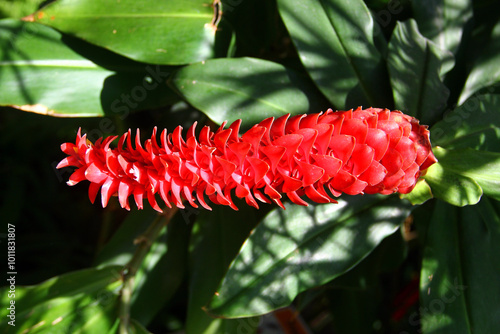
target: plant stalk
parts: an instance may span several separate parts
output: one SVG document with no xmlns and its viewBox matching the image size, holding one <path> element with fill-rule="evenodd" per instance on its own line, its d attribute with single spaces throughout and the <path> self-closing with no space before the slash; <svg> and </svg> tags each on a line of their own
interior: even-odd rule
<svg viewBox="0 0 500 334">
<path fill-rule="evenodd" d="M 165 210 L 164 214 L 159 214 L 145 232 L 134 240 L 134 244 L 138 245 L 130 261 L 126 264 L 121 273 L 123 282 L 121 290 L 121 300 L 119 308 L 119 317 L 120 319 L 119 334 L 129 334 L 131 298 L 133 293 L 135 276 L 155 240 L 157 239 L 163 229 L 170 221 L 178 209 L 174 207 Z"/>
</svg>

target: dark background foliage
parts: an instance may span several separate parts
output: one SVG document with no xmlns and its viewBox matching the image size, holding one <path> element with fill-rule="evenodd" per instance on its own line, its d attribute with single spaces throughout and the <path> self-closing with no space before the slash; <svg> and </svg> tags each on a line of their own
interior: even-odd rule
<svg viewBox="0 0 500 334">
<path fill-rule="evenodd" d="M 147 137 L 155 126 L 171 130 L 179 124 L 187 128 L 193 121 L 216 126 L 226 119 L 244 118 L 244 128 L 270 115 L 354 108 L 360 105 L 400 109 L 430 125 L 439 162 L 407 199 L 376 196 L 342 197 L 338 205 L 287 206 L 286 212 L 264 204 L 259 212 L 238 202 L 239 212 L 226 208 L 180 210 L 152 247 L 138 273 L 131 307 L 132 331 L 159 333 L 294 333 L 276 320 L 285 318 L 294 328 L 305 327 L 312 333 L 492 333 L 500 332 L 499 278 L 500 204 L 500 135 L 499 98 L 500 5 L 495 1 L 330 1 L 304 2 L 288 0 L 223 0 L 223 15 L 210 51 L 200 48 L 207 37 L 189 34 L 194 44 L 178 59 L 147 51 L 164 45 L 146 32 L 139 39 L 108 46 L 104 34 L 74 23 L 50 23 L 50 15 L 34 17 L 52 28 L 18 20 L 40 9 L 40 1 L 5 1 L 0 4 L 0 101 L 0 205 L 2 253 L 7 240 L 7 224 L 16 225 L 17 328 L 32 328 L 42 320 L 52 321 L 64 313 L 64 319 L 53 326 L 36 328 L 37 333 L 69 332 L 78 327 L 84 332 L 116 332 L 120 288 L 119 269 L 129 261 L 136 248 L 132 241 L 154 221 L 156 214 L 151 210 L 126 212 L 113 199 L 107 208 L 89 204 L 86 183 L 68 188 L 69 169 L 54 169 L 63 156 L 59 144 L 73 140 L 80 126 L 92 140 L 137 128 Z M 16 66 L 16 60 L 50 60 L 53 55 L 94 65 L 90 71 L 61 69 L 53 72 L 42 65 Z M 44 103 L 60 117 L 43 116 L 24 106 Z M 143 99 L 136 88 L 147 84 L 155 85 Z M 2 310 L 9 302 L 8 287 L 2 291 Z M 1 333 L 17 333 L 2 320 Z M 100 320 L 86 328 L 82 325 L 94 316 Z M 56 277 L 55 288 L 41 282 Z M 33 310 L 34 315 L 23 325 L 24 316 Z M 71 300 L 57 309 L 64 296 Z M 89 11 L 99 7 L 87 0 Z M 130 55 L 130 46 L 143 52 Z M 293 315 L 275 311 L 283 307 Z M 47 90 L 57 93 L 47 99 Z M 212 297 L 219 290 L 221 299 Z"/>
</svg>

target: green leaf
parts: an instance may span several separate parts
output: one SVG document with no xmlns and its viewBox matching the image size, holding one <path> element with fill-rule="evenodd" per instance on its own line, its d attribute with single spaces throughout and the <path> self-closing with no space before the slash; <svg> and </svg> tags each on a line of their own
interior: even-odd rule
<svg viewBox="0 0 500 334">
<path fill-rule="evenodd" d="M 271 116 L 279 116 L 289 113 L 294 114 L 305 113 L 309 111 L 317 112 L 321 111 L 320 103 L 324 100 L 316 94 L 316 89 L 307 83 L 307 78 L 301 76 L 294 71 L 274 62 L 252 58 L 245 58 L 229 59 L 216 59 L 187 66 L 179 70 L 172 78 L 172 83 L 175 87 L 190 104 L 202 111 L 215 122 L 219 124 L 226 120 L 230 122 L 243 118 L 244 125 L 249 126 Z"/>
<path fill-rule="evenodd" d="M 401 231 L 398 230 L 391 235 L 387 237 L 360 263 L 350 270 L 319 289 L 311 289 L 303 294 L 316 294 L 316 298 L 305 309 L 300 302 L 308 296 L 300 295 L 297 299 L 297 308 L 304 310 L 316 308 L 319 303 L 324 306 L 321 314 L 333 320 L 328 325 L 329 332 L 339 334 L 366 333 L 380 333 L 389 332 L 388 328 L 374 330 L 374 326 L 381 321 L 380 308 L 387 304 L 387 296 L 393 293 L 387 290 L 387 284 L 385 284 L 388 274 L 401 269 L 404 259 L 408 256 L 407 242 L 403 239 Z M 397 284 L 393 284 L 395 290 Z"/>
<path fill-rule="evenodd" d="M 373 36 L 375 27 L 371 13 L 362 0 L 348 1 L 320 0 L 279 0 L 278 5 L 280 14 L 289 32 L 303 64 L 312 79 L 327 98 L 339 109 L 356 107 L 362 105 L 392 105 L 386 71 L 383 65 L 382 58 L 374 44 Z"/>
<path fill-rule="evenodd" d="M 474 205 L 479 201 L 483 193 L 481 188 L 477 182 L 470 178 L 461 174 L 445 169 L 439 161 L 430 167 L 429 168 L 425 176 L 425 180 L 431 188 L 432 193 L 435 198 L 441 199 L 453 205 L 457 206 Z"/>
<path fill-rule="evenodd" d="M 443 83 L 440 77 L 440 73 L 447 58 L 453 56 L 447 51 L 441 50 L 433 43 L 421 35 L 414 20 L 409 20 L 403 23 L 398 22 L 390 41 L 387 61 L 394 98 L 396 108 L 419 119 L 424 124 L 431 124 L 437 120 L 444 109 L 450 91 Z"/>
<path fill-rule="evenodd" d="M 433 195 L 430 187 L 428 183 L 424 180 L 419 180 L 416 185 L 414 189 L 409 193 L 400 195 L 400 198 L 406 199 L 410 201 L 413 205 L 418 205 L 422 204 L 428 200 L 433 198 Z"/>
<path fill-rule="evenodd" d="M 0 20 L 0 86 L 0 105 L 6 105 L 26 111 L 47 115 L 66 117 L 90 117 L 108 115 L 118 116 L 122 119 L 128 116 L 131 111 L 162 106 L 172 102 L 174 93 L 164 84 L 172 69 L 158 66 L 137 63 L 79 40 L 64 36 L 50 28 L 34 23 L 28 23 L 11 20 Z"/>
<path fill-rule="evenodd" d="M 424 0 L 420 1 L 411 2 L 413 12 L 421 34 L 434 42 L 437 46 L 443 50 L 447 50 L 456 54 L 461 41 L 465 25 L 472 17 L 472 2 L 469 0 Z"/>
<path fill-rule="evenodd" d="M 500 80 L 500 69 L 498 65 L 500 58 L 500 22 L 496 24 L 491 33 L 490 39 L 478 58 L 474 63 L 474 66 L 469 74 L 466 82 L 459 99 L 459 104 L 461 104 L 475 93 L 482 88 L 497 84 Z"/>
<path fill-rule="evenodd" d="M 1 305 L 10 305 L 10 300 L 15 300 L 15 327 L 10 325 L 5 321 L 0 322 L 0 332 L 5 333 L 20 333 L 24 332 L 35 333 L 106 333 L 117 324 L 115 309 L 119 290 L 121 286 L 121 277 L 120 273 L 121 267 L 117 266 L 111 266 L 100 269 L 86 269 L 57 276 L 35 286 L 17 286 L 15 290 L 15 298 L 8 298 L 8 288 L 2 289 Z M 3 306 L 0 312 L 2 319 L 6 319 L 10 311 Z"/>
<path fill-rule="evenodd" d="M 483 198 L 477 205 L 460 208 L 454 208 L 437 200 L 433 216 L 427 226 L 420 224 L 416 226 L 426 232 L 419 231 L 424 243 L 420 295 L 420 320 L 424 334 L 473 333 L 496 333 L 500 332 L 500 309 L 497 297 L 500 293 L 500 287 L 497 279 L 500 275 L 500 262 L 497 255 L 500 251 L 500 208 L 498 202 Z M 410 323 L 418 326 L 419 318 L 418 313 L 409 316 Z"/>
<path fill-rule="evenodd" d="M 472 150 L 473 149 L 451 150 L 446 150 L 437 146 L 433 151 L 436 157 L 439 161 L 437 165 L 442 167 L 445 172 L 451 174 L 470 179 L 477 183 L 485 194 L 494 198 L 500 201 L 500 153 Z M 433 179 L 431 186 L 434 192 L 435 179 Z M 426 175 L 425 177 L 428 182 L 430 181 Z M 476 204 L 472 202 L 468 204 Z"/>
<path fill-rule="evenodd" d="M 485 95 L 476 95 L 471 97 L 460 106 L 445 116 L 443 120 L 435 124 L 431 129 L 431 140 L 434 145 L 438 145 L 448 149 L 472 148 L 482 150 L 500 152 L 500 95 L 487 94 Z"/>
<path fill-rule="evenodd" d="M 160 2 L 152 0 L 143 1 L 127 0 L 116 1 L 110 0 L 97 2 L 82 0 L 59 0 L 48 5 L 32 15 L 31 19 L 110 50 L 135 60 L 157 64 L 184 64 L 204 60 L 212 56 L 216 27 L 215 16 L 220 15 L 219 6 L 212 7 L 210 1 L 204 0 L 164 1 Z"/>
<path fill-rule="evenodd" d="M 38 24 L 7 19 L 0 21 L 0 82 L 0 105 L 8 105 L 26 111 L 55 116 L 102 116 L 103 112 L 100 102 L 100 95 L 104 79 L 112 73 L 76 53 L 61 42 L 61 34 L 49 28 Z"/>
<path fill-rule="evenodd" d="M 260 321 L 253 319 L 239 319 L 235 320 L 219 319 L 213 319 L 206 314 L 202 307 L 207 304 L 226 272 L 229 265 L 236 255 L 242 244 L 258 221 L 257 215 L 260 213 L 249 205 L 234 203 L 240 207 L 240 211 L 235 211 L 227 207 L 214 206 L 212 211 L 202 211 L 197 218 L 193 233 L 193 248 L 190 266 L 190 273 L 188 307 L 185 331 L 189 334 L 247 333 L 254 333 Z M 196 214 L 199 210 L 192 209 Z"/>
<path fill-rule="evenodd" d="M 260 223 L 246 242 L 232 264 L 220 287 L 210 303 L 207 310 L 212 315 L 228 318 L 243 317 L 263 314 L 290 304 L 300 292 L 323 284 L 344 273 L 356 265 L 372 251 L 386 236 L 393 234 L 400 224 L 410 213 L 410 205 L 395 197 L 373 196 L 355 196 L 339 200 L 338 204 L 315 205 L 307 207 L 287 205 L 285 211 L 276 208 Z"/>
</svg>

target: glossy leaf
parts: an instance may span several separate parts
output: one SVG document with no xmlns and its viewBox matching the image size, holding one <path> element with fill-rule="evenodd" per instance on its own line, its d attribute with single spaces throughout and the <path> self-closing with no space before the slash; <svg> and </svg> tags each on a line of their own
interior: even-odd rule
<svg viewBox="0 0 500 334">
<path fill-rule="evenodd" d="M 443 120 L 435 124 L 431 129 L 431 141 L 434 145 L 438 145 L 448 149 L 472 148 L 476 149 L 496 152 L 500 152 L 500 95 L 486 94 L 488 95 L 476 95 L 470 98 L 457 108 L 445 116 Z"/>
<path fill-rule="evenodd" d="M 496 333 L 500 331 L 500 308 L 497 300 L 500 290 L 497 279 L 500 275 L 500 263 L 497 255 L 500 251 L 498 240 L 500 239 L 500 208 L 497 202 L 484 198 L 477 205 L 463 208 L 454 208 L 442 202 L 438 201 L 431 219 L 424 231 L 420 231 L 424 243 L 420 295 L 420 316 L 416 313 L 410 315 L 409 320 L 415 327 L 420 322 L 424 334 L 473 333 Z M 424 221 L 416 227 L 423 228 Z"/>
<path fill-rule="evenodd" d="M 319 1 L 313 0 L 278 0 L 280 14 L 289 32 L 303 64 L 310 76 L 325 96 L 339 109 L 351 108 L 363 105 L 371 106 L 382 105 L 389 105 L 391 101 L 386 72 L 382 64 L 382 58 L 374 44 L 373 35 L 376 28 L 370 12 L 362 0 L 346 1 L 323 0 Z"/>
<path fill-rule="evenodd" d="M 150 0 L 140 2 L 132 0 L 90 2 L 85 0 L 61 0 L 49 4 L 31 16 L 30 19 L 50 26 L 59 30 L 138 61 L 157 64 L 184 64 L 204 60 L 212 56 L 216 27 L 216 18 L 220 15 L 218 6 L 212 7 L 211 1 L 205 0 L 165 1 L 161 2 Z"/>
<path fill-rule="evenodd" d="M 443 71 L 442 67 L 446 59 L 452 55 L 448 52 L 440 49 L 433 43 L 421 35 L 414 20 L 409 20 L 403 23 L 398 22 L 390 41 L 387 61 L 394 98 L 396 108 L 419 119 L 422 124 L 431 124 L 437 120 L 444 109 L 450 91 L 443 83 L 440 77 Z"/>
<path fill-rule="evenodd" d="M 482 88 L 494 85 L 500 82 L 500 70 L 498 66 L 500 59 L 500 22 L 495 25 L 492 31 L 489 41 L 479 56 L 475 61 L 472 69 L 468 76 L 467 80 L 460 96 L 459 100 L 459 104 L 461 104 L 475 93 Z"/>
<path fill-rule="evenodd" d="M 429 168 L 425 176 L 425 180 L 431 188 L 432 193 L 435 198 L 441 199 L 453 205 L 457 206 L 474 205 L 479 201 L 483 193 L 482 189 L 476 181 L 464 175 L 445 169 L 439 161 Z"/>
<path fill-rule="evenodd" d="M 33 23 L 26 23 L 9 19 L 0 21 L 0 92 L 0 105 L 7 105 L 26 111 L 55 116 L 103 116 L 103 110 L 100 103 L 100 95 L 103 82 L 112 72 L 101 67 L 76 53 L 61 42 L 61 34 L 47 27 Z"/>
<path fill-rule="evenodd" d="M 231 262 L 257 222 L 256 210 L 248 206 L 237 204 L 241 211 L 235 211 L 227 207 L 215 206 L 211 212 L 191 208 L 193 214 L 199 215 L 196 219 L 196 224 L 194 228 L 192 259 L 190 265 L 190 275 L 188 305 L 188 310 L 185 329 L 187 334 L 199 334 L 234 333 L 242 332 L 254 333 L 259 322 L 252 319 L 240 319 L 234 320 L 214 319 L 206 314 L 202 307 L 207 304 L 226 272 Z"/>
<path fill-rule="evenodd" d="M 11 20 L 0 20 L 0 86 L 0 105 L 7 105 L 26 111 L 47 115 L 65 117 L 85 117 L 109 115 L 119 116 L 122 120 L 133 111 L 165 105 L 172 102 L 172 91 L 164 84 L 172 69 L 157 66 L 137 63 L 77 40 L 66 37 L 62 37 L 60 33 L 42 25 Z"/>
<path fill-rule="evenodd" d="M 387 237 L 364 259 L 352 269 L 320 288 L 311 289 L 298 296 L 296 303 L 299 310 L 306 310 L 317 308 L 319 304 L 323 304 L 322 315 L 332 319 L 328 327 L 328 332 L 341 334 L 362 333 L 374 333 L 374 324 L 380 323 L 380 308 L 386 308 L 388 292 L 384 281 L 390 273 L 404 265 L 404 261 L 408 254 L 408 243 L 403 239 L 401 231 L 398 230 L 391 235 Z M 384 333 L 388 331 L 387 325 L 383 325 L 376 332 Z M 302 301 L 310 297 L 316 297 L 307 305 L 303 305 Z"/>
<path fill-rule="evenodd" d="M 315 88 L 307 83 L 306 77 L 301 76 L 294 71 L 274 62 L 252 58 L 242 58 L 232 59 L 227 58 L 211 60 L 187 66 L 179 70 L 172 78 L 172 83 L 184 98 L 192 105 L 202 111 L 214 121 L 219 124 L 226 120 L 230 122 L 242 118 L 245 125 L 251 125 L 271 116 L 280 116 L 288 113 L 295 114 L 311 111 L 319 112 L 321 108 L 320 104 L 323 100 L 316 92 Z"/>
<path fill-rule="evenodd" d="M 434 152 L 439 161 L 438 163 L 447 173 L 451 173 L 474 180 L 482 189 L 485 194 L 493 197 L 500 201 L 500 153 L 480 151 L 470 149 L 456 150 L 445 150 L 439 147 L 434 149 Z"/>
<path fill-rule="evenodd" d="M 464 28 L 466 24 L 472 17 L 472 2 L 469 0 L 450 1 L 452 0 L 426 0 L 422 1 L 411 2 L 413 12 L 420 31 L 422 35 L 434 42 L 437 46 L 443 50 L 447 50 L 456 54 L 462 39 Z"/>
<path fill-rule="evenodd" d="M 120 266 L 111 266 L 100 269 L 87 269 L 69 273 L 52 278 L 35 286 L 16 287 L 15 300 L 15 326 L 9 326 L 5 320 L 0 323 L 0 330 L 4 333 L 53 333 L 57 332 L 72 333 L 86 332 L 106 333 L 117 325 L 117 319 L 115 309 L 121 283 Z M 8 288 L 3 288 L 2 293 L 1 305 L 9 305 Z M 0 312 L 1 318 L 6 320 L 9 310 L 3 306 Z"/>
<path fill-rule="evenodd" d="M 426 181 L 424 180 L 419 180 L 416 185 L 414 189 L 409 193 L 400 195 L 401 198 L 409 200 L 413 205 L 417 205 L 422 204 L 428 200 L 433 198 L 433 195 L 430 187 Z"/>
<path fill-rule="evenodd" d="M 207 310 L 212 315 L 230 318 L 263 314 L 290 304 L 300 292 L 323 284 L 342 274 L 356 265 L 364 258 L 387 236 L 393 234 L 400 224 L 410 213 L 410 205 L 394 197 L 372 196 L 357 196 L 340 199 L 338 204 L 328 204 L 305 207 L 288 205 L 285 211 L 277 209 L 272 211 L 256 228 L 232 264 L 220 287 L 210 303 Z"/>
</svg>

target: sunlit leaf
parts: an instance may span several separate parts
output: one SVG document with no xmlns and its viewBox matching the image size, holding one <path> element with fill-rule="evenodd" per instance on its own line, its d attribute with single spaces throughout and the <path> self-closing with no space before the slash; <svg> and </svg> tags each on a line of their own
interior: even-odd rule
<svg viewBox="0 0 500 334">
<path fill-rule="evenodd" d="M 495 152 L 500 152 L 500 95 L 476 95 L 471 97 L 460 106 L 445 116 L 443 120 L 437 123 L 432 127 L 430 132 L 433 145 L 438 145 L 448 149 L 472 148 L 477 149 Z"/>
<path fill-rule="evenodd" d="M 444 109 L 449 93 L 448 89 L 441 80 L 440 75 L 444 61 L 452 55 L 448 52 L 440 49 L 433 43 L 421 35 L 414 20 L 409 20 L 403 23 L 398 22 L 390 41 L 387 60 L 396 108 L 419 119 L 424 124 L 431 124 L 437 120 Z"/>
<path fill-rule="evenodd" d="M 491 33 L 490 39 L 476 61 L 474 62 L 474 66 L 469 74 L 466 82 L 459 99 L 459 104 L 463 103 L 476 92 L 482 88 L 497 84 L 500 80 L 500 69 L 498 65 L 500 58 L 500 22 L 496 24 Z"/>
<path fill-rule="evenodd" d="M 500 308 L 497 298 L 500 293 L 500 289 L 496 278 L 500 276 L 500 263 L 497 255 L 500 251 L 500 220 L 498 203 L 484 198 L 477 205 L 460 208 L 454 208 L 442 202 L 437 201 L 430 223 L 421 222 L 417 227 L 427 226 L 420 232 L 424 246 L 420 288 L 420 314 L 414 313 L 409 316 L 410 323 L 415 326 L 421 325 L 424 334 L 484 333 L 496 333 L 500 331 Z"/>
<path fill-rule="evenodd" d="M 342 274 L 357 264 L 373 250 L 384 238 L 393 233 L 410 212 L 410 205 L 394 197 L 372 196 L 357 196 L 340 199 L 338 204 L 317 205 L 306 207 L 291 205 L 287 206 L 285 211 L 278 209 L 274 210 L 258 225 L 237 256 L 209 305 L 207 310 L 210 314 L 223 317 L 243 317 L 262 314 L 289 305 L 300 292 L 323 284 Z"/>
<path fill-rule="evenodd" d="M 52 29 L 39 24 L 10 20 L 0 20 L 0 27 L 0 105 L 6 105 L 26 111 L 46 115 L 65 117 L 86 117 L 110 115 L 124 119 L 133 111 L 166 105 L 173 100 L 173 92 L 164 84 L 171 71 L 165 67 L 137 63 L 86 43 L 66 37 Z"/>
<path fill-rule="evenodd" d="M 76 53 L 61 42 L 61 34 L 47 27 L 33 23 L 28 23 L 12 20 L 0 20 L 0 92 L 0 105 L 9 105 L 25 111 L 54 116 L 103 116 L 103 110 L 100 103 L 100 95 L 104 79 L 114 73 L 99 66 Z"/>
<path fill-rule="evenodd" d="M 144 1 L 124 0 L 118 1 L 110 0 L 97 2 L 82 0 L 60 0 L 49 4 L 32 15 L 30 19 L 50 26 L 59 30 L 138 61 L 157 64 L 184 64 L 203 60 L 212 57 L 216 26 L 216 17 L 220 15 L 218 6 L 212 8 L 212 2 L 208 0 L 158 1 L 148 0 Z"/>
<path fill-rule="evenodd" d="M 362 0 L 348 1 L 320 0 L 278 0 L 280 14 L 289 32 L 303 64 L 309 74 L 323 94 L 339 109 L 351 108 L 363 105 L 390 105 L 391 101 L 386 71 L 382 63 L 382 58 L 374 44 L 373 35 L 375 31 L 373 19 L 370 12 Z"/>
<path fill-rule="evenodd" d="M 456 54 L 462 38 L 465 25 L 472 17 L 472 2 L 469 0 L 450 1 L 452 0 L 423 0 L 411 2 L 412 9 L 422 35 L 434 42 L 438 47 Z"/>
<path fill-rule="evenodd" d="M 437 165 L 442 167 L 445 172 L 473 180 L 479 185 L 484 193 L 497 199 L 500 199 L 500 153 L 480 151 L 470 149 L 454 150 L 447 150 L 437 147 L 434 152 L 439 161 Z M 431 188 L 434 189 L 435 179 L 432 180 Z M 426 180 L 429 180 L 426 175 Z"/>
<path fill-rule="evenodd" d="M 409 193 L 400 195 L 400 197 L 408 200 L 414 205 L 422 204 L 433 197 L 433 195 L 430 187 L 426 181 L 424 180 L 419 180 L 416 185 L 414 189 Z"/>
<path fill-rule="evenodd" d="M 0 312 L 3 320 L 0 324 L 1 333 L 54 333 L 58 332 L 71 333 L 106 333 L 118 324 L 115 309 L 121 283 L 120 266 L 112 266 L 99 269 L 87 269 L 69 273 L 52 278 L 35 286 L 17 286 L 15 290 L 15 298 L 9 298 L 7 288 L 2 289 L 1 305 L 9 305 L 11 300 L 15 300 L 15 326 L 9 325 L 6 320 L 10 310 L 3 306 Z"/>
<path fill-rule="evenodd" d="M 479 201 L 483 193 L 482 189 L 476 181 L 462 174 L 447 170 L 439 162 L 429 167 L 425 176 L 425 180 L 431 188 L 432 193 L 434 197 L 441 199 L 453 205 L 457 206 L 474 205 Z"/>
<path fill-rule="evenodd" d="M 244 125 L 251 125 L 271 116 L 279 116 L 289 113 L 294 114 L 305 113 L 309 111 L 320 112 L 323 99 L 317 92 L 314 86 L 308 84 L 307 77 L 299 75 L 294 71 L 276 63 L 254 58 L 227 58 L 206 61 L 187 66 L 181 69 L 173 76 L 172 83 L 175 87 L 190 104 L 202 111 L 214 121 L 219 124 L 226 120 L 230 122 L 242 118 Z"/>
<path fill-rule="evenodd" d="M 214 319 L 206 314 L 202 307 L 207 304 L 226 272 L 231 262 L 257 222 L 256 212 L 254 208 L 242 204 L 238 212 L 226 207 L 217 206 L 210 212 L 193 209 L 193 213 L 197 215 L 193 241 L 192 258 L 190 264 L 190 276 L 187 317 L 185 330 L 187 334 L 207 334 L 248 332 L 253 334 L 258 326 L 259 321 L 254 319 L 237 319 L 233 320 L 221 319 Z"/>
</svg>

